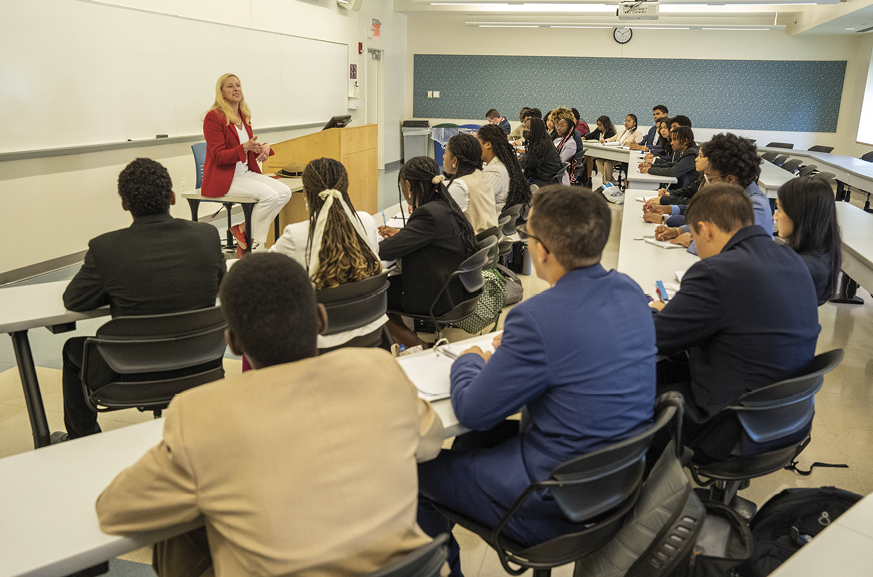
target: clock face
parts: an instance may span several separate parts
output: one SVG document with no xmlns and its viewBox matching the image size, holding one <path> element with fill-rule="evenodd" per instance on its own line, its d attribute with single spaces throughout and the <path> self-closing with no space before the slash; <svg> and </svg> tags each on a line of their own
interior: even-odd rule
<svg viewBox="0 0 873 577">
<path fill-rule="evenodd" d="M 616 42 L 620 44 L 626 44 L 631 40 L 632 36 L 632 29 L 625 27 L 618 27 L 614 29 L 613 35 Z"/>
</svg>

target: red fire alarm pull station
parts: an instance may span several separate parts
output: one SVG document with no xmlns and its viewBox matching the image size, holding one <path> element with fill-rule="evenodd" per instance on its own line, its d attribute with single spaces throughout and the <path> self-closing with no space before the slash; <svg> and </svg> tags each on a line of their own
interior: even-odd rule
<svg viewBox="0 0 873 577">
<path fill-rule="evenodd" d="M 359 42 L 358 45 L 358 54 L 363 54 L 363 46 L 362 42 Z"/>
</svg>

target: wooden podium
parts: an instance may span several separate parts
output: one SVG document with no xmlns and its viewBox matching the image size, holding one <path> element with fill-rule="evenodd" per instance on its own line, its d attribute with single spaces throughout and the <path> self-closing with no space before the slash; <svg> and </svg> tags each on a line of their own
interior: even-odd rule
<svg viewBox="0 0 873 577">
<path fill-rule="evenodd" d="M 349 196 L 356 209 L 372 214 L 378 211 L 377 124 L 369 124 L 357 127 L 333 128 L 270 145 L 276 153 L 262 164 L 263 173 L 277 172 L 288 162 L 299 162 L 305 165 L 312 160 L 323 157 L 339 160 L 345 167 L 349 176 Z M 293 194 L 291 199 L 280 213 L 279 218 L 281 227 L 308 219 L 308 211 L 302 194 Z M 267 246 L 272 245 L 272 232 L 268 237 Z"/>
</svg>

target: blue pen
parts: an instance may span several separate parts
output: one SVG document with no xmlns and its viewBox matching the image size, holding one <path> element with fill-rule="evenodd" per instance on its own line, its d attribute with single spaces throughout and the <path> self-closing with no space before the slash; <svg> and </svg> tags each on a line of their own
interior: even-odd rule
<svg viewBox="0 0 873 577">
<path fill-rule="evenodd" d="M 381 214 L 382 212 L 383 220 L 383 225 L 387 226 L 387 222 L 386 217 L 384 211 L 384 209 L 382 209 Z"/>
<path fill-rule="evenodd" d="M 660 281 L 656 281 L 657 292 L 662 303 L 667 303 L 670 298 L 668 293 L 662 281 L 658 280 Z"/>
</svg>

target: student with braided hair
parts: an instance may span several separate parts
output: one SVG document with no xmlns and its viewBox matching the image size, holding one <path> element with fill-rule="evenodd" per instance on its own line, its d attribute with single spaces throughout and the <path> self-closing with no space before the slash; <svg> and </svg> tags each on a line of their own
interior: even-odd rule
<svg viewBox="0 0 873 577">
<path fill-rule="evenodd" d="M 379 244 L 379 255 L 384 260 L 402 259 L 402 274 L 389 277 L 388 309 L 415 314 L 426 314 L 446 280 L 464 260 L 476 252 L 478 248 L 473 228 L 448 191 L 436 162 L 427 156 L 414 157 L 403 165 L 398 176 L 398 186 L 413 210 L 404 228 L 379 227 L 379 234 L 386 238 Z M 470 297 L 459 280 L 455 278 L 434 308 L 434 315 L 443 315 L 456 305 Z M 388 327 L 395 341 L 406 346 L 428 345 L 403 323 L 398 314 L 389 316 Z"/>
<path fill-rule="evenodd" d="M 303 190 L 310 212 L 309 220 L 288 225 L 279 240 L 269 250 L 287 255 L 304 266 L 316 291 L 371 277 L 381 272 L 381 263 L 378 256 L 377 228 L 373 217 L 362 211 L 356 212 L 348 195 L 348 175 L 344 166 L 336 159 L 320 158 L 310 162 L 305 168 L 302 179 Z M 367 335 L 385 324 L 388 320 L 386 316 L 363 327 L 328 336 L 318 335 L 318 348 L 323 349 L 339 346 L 359 336 Z"/>
<path fill-rule="evenodd" d="M 470 222 L 476 234 L 495 226 L 497 222 L 497 212 L 495 204 L 495 194 L 489 181 L 482 174 L 481 146 L 476 138 L 468 134 L 458 134 L 450 138 L 445 150 L 443 165 L 444 171 L 450 175 L 447 185 L 450 194 Z"/>
<path fill-rule="evenodd" d="M 486 163 L 482 173 L 491 184 L 495 194 L 496 209 L 499 214 L 503 209 L 519 204 L 529 204 L 531 197 L 530 189 L 523 174 L 515 153 L 505 136 L 499 128 L 491 125 L 482 127 L 476 135 L 482 149 L 482 161 Z"/>
<path fill-rule="evenodd" d="M 530 119 L 530 138 L 526 141 L 525 174 L 530 184 L 535 184 L 540 187 L 548 185 L 562 167 L 559 154 L 547 132 L 546 127 L 542 120 L 534 117 Z"/>
</svg>

